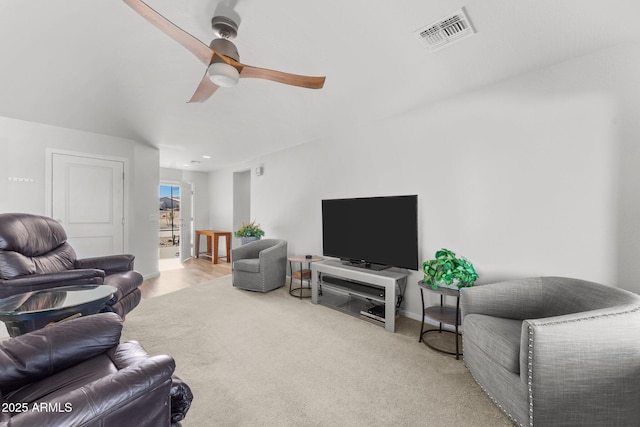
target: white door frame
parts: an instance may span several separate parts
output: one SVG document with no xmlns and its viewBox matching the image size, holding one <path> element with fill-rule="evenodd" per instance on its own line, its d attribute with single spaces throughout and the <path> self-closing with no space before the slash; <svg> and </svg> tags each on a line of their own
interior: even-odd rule
<svg viewBox="0 0 640 427">
<path fill-rule="evenodd" d="M 194 242 L 193 242 L 195 230 L 194 231 L 195 216 L 194 212 L 195 186 L 193 183 L 186 181 L 180 181 L 181 214 L 180 253 L 180 259 L 182 263 L 193 257 L 194 246 Z M 183 206 L 188 206 L 188 218 L 185 218 Z M 186 199 L 184 196 L 185 192 L 188 193 Z M 184 203 L 186 200 L 187 204 Z"/>
<path fill-rule="evenodd" d="M 45 151 L 45 215 L 51 217 L 53 209 L 53 155 L 57 154 L 75 156 L 101 160 L 116 161 L 124 163 L 124 201 L 123 199 L 124 233 L 123 239 L 124 252 L 129 254 L 129 225 L 130 221 L 129 206 L 130 178 L 129 180 L 129 159 L 125 158 L 80 152 L 47 148 Z"/>
</svg>

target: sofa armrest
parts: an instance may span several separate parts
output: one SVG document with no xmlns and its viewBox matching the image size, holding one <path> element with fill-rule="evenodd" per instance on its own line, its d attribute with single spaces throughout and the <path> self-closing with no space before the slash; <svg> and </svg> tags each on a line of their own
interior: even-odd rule
<svg viewBox="0 0 640 427">
<path fill-rule="evenodd" d="M 193 399 L 193 395 L 189 386 L 176 375 L 173 375 L 170 389 L 171 413 L 171 423 L 177 423 L 183 420 L 191 405 Z M 149 357 L 147 351 L 136 341 L 127 341 L 111 349 L 108 353 L 114 365 L 121 369 L 128 367 L 133 367 L 145 362 Z"/>
<path fill-rule="evenodd" d="M 101 425 L 124 425 L 147 426 L 168 425 L 170 417 L 170 391 L 175 364 L 174 360 L 169 356 L 153 356 L 133 367 L 123 369 L 49 401 L 35 402 L 29 406 L 29 410 L 15 415 L 5 425 L 9 427 L 98 425 L 97 419 L 101 421 Z M 58 412 L 32 410 L 34 405 L 46 404 L 48 408 L 59 408 Z"/>
<path fill-rule="evenodd" d="M 189 410 L 193 396 L 191 389 L 181 378 L 174 374 L 171 379 L 171 387 L 169 394 L 171 397 L 171 423 L 177 423 L 182 421 Z M 114 364 L 120 369 L 137 366 L 147 360 L 149 356 L 144 348 L 136 341 L 127 341 L 111 349 L 108 354 Z"/>
<path fill-rule="evenodd" d="M 178 423 L 184 419 L 191 405 L 193 399 L 193 395 L 189 386 L 176 375 L 173 375 L 172 380 L 172 384 L 170 389 L 171 405 L 171 421 L 172 425 Z"/>
<path fill-rule="evenodd" d="M 118 345 L 122 328 L 122 321 L 119 316 L 113 313 L 101 313 L 60 323 L 0 342 L 0 388 L 4 394 L 20 387 L 56 373 L 102 353 L 113 347 Z"/>
<path fill-rule="evenodd" d="M 529 387 L 531 415 L 536 425 L 551 425 L 560 417 L 565 425 L 583 425 L 584 420 L 589 420 L 590 425 L 635 425 L 640 418 L 640 406 L 636 403 L 640 392 L 640 307 L 634 304 L 551 318 L 523 321 L 523 335 L 521 345 L 521 367 L 526 367 L 522 372 Z"/>
<path fill-rule="evenodd" d="M 0 280 L 0 298 L 2 298 L 20 293 L 40 290 L 63 286 L 70 286 L 92 284 L 98 285 L 102 284 L 105 275 L 104 271 L 96 269 L 79 269 L 75 270 L 67 270 L 51 273 L 29 275 L 11 279 Z"/>
<path fill-rule="evenodd" d="M 118 272 L 133 270 L 134 266 L 135 256 L 130 254 L 119 254 L 117 255 L 113 255 L 97 257 L 79 259 L 75 261 L 75 268 L 83 269 L 90 268 L 103 270 L 107 275 Z"/>
</svg>

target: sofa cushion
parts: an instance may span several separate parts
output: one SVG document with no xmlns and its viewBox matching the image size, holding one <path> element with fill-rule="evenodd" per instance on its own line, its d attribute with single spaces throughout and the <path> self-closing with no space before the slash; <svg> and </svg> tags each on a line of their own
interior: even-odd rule
<svg viewBox="0 0 640 427">
<path fill-rule="evenodd" d="M 8 251 L 0 250 L 0 279 L 12 279 L 28 275 L 53 273 L 73 269 L 76 256 L 75 252 L 71 246 L 67 242 L 45 254 L 38 256 L 28 256 L 16 251 Z"/>
<path fill-rule="evenodd" d="M 258 258 L 251 258 L 249 259 L 240 259 L 233 262 L 233 269 L 239 271 L 243 271 L 255 273 L 259 273 L 260 269 L 260 264 Z"/>
<path fill-rule="evenodd" d="M 4 251 L 0 250 L 0 279 L 11 279 L 22 276 L 27 275 L 35 274 L 36 268 L 31 258 L 14 251 Z"/>
<path fill-rule="evenodd" d="M 31 214 L 19 213 L 5 213 L 1 215 L 2 221 L 2 226 L 0 229 L 0 250 L 5 251 L 13 251 L 18 252 L 28 257 L 36 257 L 47 254 L 65 243 L 67 239 L 66 233 L 61 224 L 50 218 Z"/>
<path fill-rule="evenodd" d="M 520 342 L 522 322 L 521 320 L 499 318 L 480 314 L 470 314 L 464 317 L 464 339 L 471 341 L 491 359 L 509 371 L 519 375 L 520 372 Z"/>
</svg>

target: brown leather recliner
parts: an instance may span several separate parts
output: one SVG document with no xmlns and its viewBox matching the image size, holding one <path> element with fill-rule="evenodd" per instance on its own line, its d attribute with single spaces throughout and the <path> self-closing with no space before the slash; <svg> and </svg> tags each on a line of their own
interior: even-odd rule
<svg viewBox="0 0 640 427">
<path fill-rule="evenodd" d="M 136 341 L 119 343 L 122 326 L 122 320 L 113 313 L 101 313 L 60 323 L 0 342 L 0 427 L 65 426 L 131 426 L 142 427 L 179 426 L 190 406 L 193 396 L 188 386 L 174 375 L 175 363 L 172 357 L 164 355 L 150 357 Z"/>
<path fill-rule="evenodd" d="M 112 311 L 123 317 L 140 303 L 141 296 L 139 288 L 143 281 L 142 275 L 133 269 L 135 256 L 127 254 L 78 259 L 75 252 L 68 242 L 66 232 L 58 222 L 48 217 L 22 213 L 2 213 L 0 217 L 0 298 L 21 293 L 55 287 L 87 284 L 110 285 L 116 289 L 114 296 L 107 304 L 107 311 Z"/>
</svg>

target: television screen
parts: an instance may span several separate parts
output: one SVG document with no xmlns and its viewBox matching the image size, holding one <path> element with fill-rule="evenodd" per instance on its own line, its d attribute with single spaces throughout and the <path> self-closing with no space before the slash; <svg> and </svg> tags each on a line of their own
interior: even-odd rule
<svg viewBox="0 0 640 427">
<path fill-rule="evenodd" d="M 325 256 L 340 258 L 368 268 L 380 269 L 386 267 L 397 267 L 418 270 L 418 246 L 417 195 L 378 197 L 322 200 L 323 252 Z"/>
</svg>

